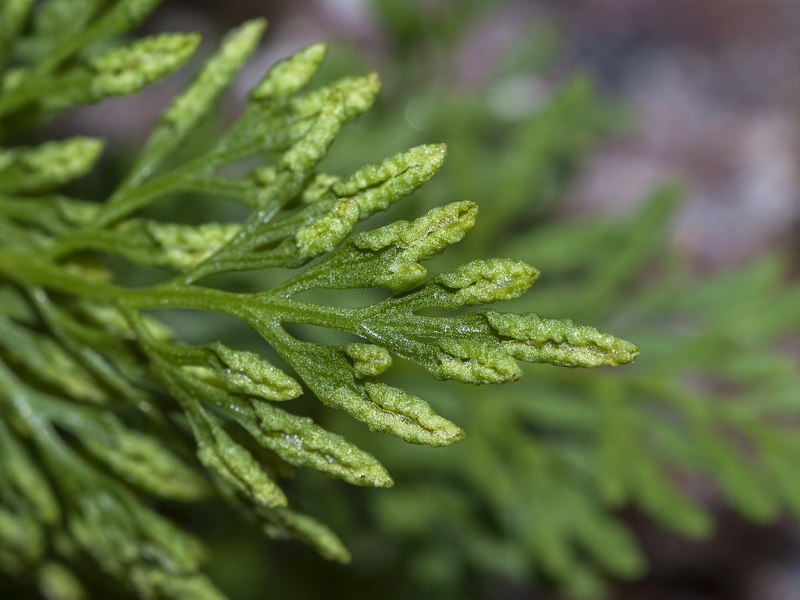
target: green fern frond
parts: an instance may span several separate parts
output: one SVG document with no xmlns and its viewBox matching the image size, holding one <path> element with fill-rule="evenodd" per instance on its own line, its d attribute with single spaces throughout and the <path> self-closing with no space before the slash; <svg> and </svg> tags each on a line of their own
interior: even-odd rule
<svg viewBox="0 0 800 600">
<path fill-rule="evenodd" d="M 420 365 L 436 378 L 476 384 L 510 382 L 522 375 L 517 360 L 587 367 L 628 363 L 639 353 L 634 344 L 570 321 L 486 309 L 467 313 L 459 309 L 520 297 L 539 275 L 527 264 L 510 259 L 477 260 L 429 279 L 423 263 L 460 241 L 476 223 L 477 205 L 463 200 L 433 209 L 415 219 L 357 232 L 358 223 L 415 191 L 439 170 L 446 155 L 444 145 L 422 145 L 338 179 L 317 169 L 342 127 L 368 109 L 380 88 L 377 76 L 351 77 L 303 94 L 325 55 L 325 46 L 315 45 L 275 65 L 253 89 L 240 118 L 212 145 L 177 167 L 166 161 L 201 121 L 255 47 L 265 23 L 254 20 L 230 34 L 190 87 L 166 109 L 129 173 L 102 205 L 50 191 L 87 173 L 99 157 L 101 142 L 84 138 L 2 150 L 0 158 L 0 372 L 0 429 L 4 460 L 0 473 L 0 567 L 13 572 L 29 570 L 53 554 L 69 564 L 83 552 L 146 598 L 221 598 L 200 569 L 203 553 L 200 543 L 157 512 L 150 498 L 193 502 L 216 492 L 244 505 L 269 536 L 305 539 L 329 559 L 348 560 L 348 553 L 328 527 L 291 509 L 279 480 L 292 467 L 306 467 L 358 485 L 389 486 L 393 480 L 375 457 L 338 434 L 286 409 L 306 386 L 323 404 L 347 413 L 373 431 L 389 433 L 411 443 L 444 446 L 463 438 L 464 432 L 413 394 L 380 380 L 396 356 Z M 24 28 L 31 3 L 9 2 L 1 43 L 14 67 L 3 74 L 0 118 L 4 125 L 22 117 L 42 119 L 70 106 L 133 93 L 182 65 L 198 46 L 196 34 L 164 34 L 92 55 L 86 46 L 137 25 L 157 2 L 130 0 L 115 3 L 51 0 L 36 11 L 30 35 L 37 59 L 27 65 L 13 42 Z M 237 318 L 257 331 L 276 353 L 275 359 L 216 343 L 197 347 L 179 341 L 148 311 L 177 307 L 210 311 Z M 253 211 L 243 223 L 172 224 L 138 215 L 141 209 L 178 193 L 198 191 L 237 201 Z M 280 283 L 256 293 L 230 292 L 207 283 L 213 275 L 264 269 L 290 269 Z M 389 297 L 355 308 L 300 300 L 302 292 L 381 287 L 393 292 Z M 111 254 L 142 267 L 161 267 L 172 271 L 162 282 L 141 287 L 125 285 L 125 272 L 98 259 Z M 349 335 L 347 343 L 322 345 L 293 335 L 293 324 L 319 326 Z M 242 177 L 225 176 L 223 167 L 255 157 L 259 164 Z M 43 585 L 70 578 L 61 564 L 42 568 Z M 68 14 L 80 7 L 80 18 L 70 23 Z M 196 462 L 186 447 L 196 447 Z"/>
</svg>

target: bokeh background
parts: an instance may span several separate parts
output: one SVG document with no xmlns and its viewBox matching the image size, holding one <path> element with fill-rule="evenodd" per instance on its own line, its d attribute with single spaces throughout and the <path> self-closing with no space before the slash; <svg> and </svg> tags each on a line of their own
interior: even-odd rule
<svg viewBox="0 0 800 600">
<path fill-rule="evenodd" d="M 601 144 L 561 202 L 564 211 L 587 213 L 629 210 L 658 183 L 678 177 L 690 183 L 686 201 L 676 228 L 676 237 L 702 268 L 717 268 L 738 263 L 776 246 L 792 251 L 800 216 L 799 134 L 800 124 L 800 6 L 791 0 L 722 0 L 658 2 L 654 0 L 527 0 L 523 1 L 381 0 L 235 0 L 224 3 L 174 0 L 165 3 L 147 24 L 147 30 L 199 30 L 211 41 L 249 17 L 266 16 L 271 24 L 263 49 L 238 84 L 241 96 L 270 63 L 318 40 L 330 41 L 341 72 L 357 68 L 380 71 L 384 82 L 383 104 L 408 102 L 405 126 L 419 131 L 425 125 L 414 118 L 414 98 L 428 94 L 485 94 L 497 119 L 513 119 L 536 110 L 561 79 L 578 69 L 588 71 L 608 97 L 623 102 L 631 127 Z M 74 124 L 102 130 L 129 142 L 145 136 L 151 122 L 181 83 L 173 80 L 134 100 L 120 99 L 69 117 Z M 526 66 L 503 78 L 496 74 L 515 58 Z M 121 111 L 126 102 L 136 103 L 137 111 Z"/>
<path fill-rule="evenodd" d="M 795 0 L 530 0 L 510 1 L 401 0 L 171 1 L 164 4 L 145 25 L 146 32 L 193 30 L 203 33 L 209 48 L 230 28 L 249 18 L 265 16 L 271 21 L 263 47 L 248 65 L 223 112 L 233 116 L 251 86 L 274 61 L 321 39 L 332 44 L 323 79 L 377 69 L 384 85 L 379 104 L 339 141 L 326 168 L 342 173 L 418 143 L 445 141 L 451 147 L 448 166 L 398 218 L 440 202 L 468 199 L 479 202 L 483 215 L 472 244 L 453 260 L 512 250 L 546 273 L 540 285 L 548 287 L 548 260 L 557 293 L 539 300 L 542 308 L 632 334 L 647 352 L 647 328 L 662 331 L 671 342 L 652 341 L 654 357 L 676 366 L 658 371 L 673 386 L 723 402 L 745 388 L 755 401 L 773 392 L 797 412 L 800 401 L 800 325 L 797 311 L 783 310 L 772 337 L 758 340 L 774 350 L 770 363 L 745 383 L 690 369 L 693 363 L 733 363 L 731 344 L 724 334 L 706 335 L 693 310 L 712 319 L 741 293 L 752 300 L 728 316 L 738 324 L 797 298 L 800 255 L 800 6 Z M 350 490 L 300 474 L 295 484 L 313 511 L 333 524 L 353 549 L 355 563 L 347 568 L 328 564 L 300 545 L 266 542 L 244 522 L 215 520 L 213 511 L 185 516 L 211 542 L 213 574 L 234 598 L 469 598 L 559 600 L 592 587 L 566 586 L 520 549 L 512 535 L 493 548 L 458 530 L 455 512 L 471 527 L 502 532 L 494 513 L 503 500 L 467 501 L 454 496 L 472 493 L 442 461 L 471 461 L 475 455 L 450 449 L 410 453 L 389 442 L 373 448 L 399 480 L 394 491 Z M 800 528 L 784 511 L 763 520 L 729 506 L 733 504 L 707 480 L 677 472 L 678 485 L 716 516 L 717 530 L 701 540 L 671 532 L 649 513 L 622 503 L 613 513 L 633 532 L 649 565 L 627 581 L 621 572 L 603 577 L 611 587 L 599 595 L 607 600 L 800 600 Z M 137 95 L 69 113 L 54 125 L 64 131 L 103 135 L 112 141 L 105 172 L 111 180 L 145 137 L 157 115 L 191 75 L 187 71 Z M 476 398 L 451 387 L 426 388 L 426 397 L 441 393 L 440 406 L 458 411 L 457 402 L 490 402 L 501 412 L 504 396 Z M 642 262 L 634 245 L 619 277 L 603 271 L 617 243 L 622 249 L 633 230 L 639 231 Z M 564 399 L 573 391 L 567 375 L 544 376 L 535 393 Z M 599 240 L 605 245 L 585 271 L 574 266 L 594 254 L 575 247 Z M 460 422 L 471 436 L 484 417 L 464 412 Z M 551 423 L 528 432 L 534 442 L 552 436 Z M 680 262 L 680 284 L 666 275 L 664 263 Z M 768 260 L 771 275 L 736 278 L 736 274 L 762 272 Z M 456 483 L 444 493 L 436 487 L 439 476 Z M 225 114 L 202 135 L 210 136 L 224 126 Z M 603 223 L 580 234 L 580 223 Z M 671 308 L 668 324 L 654 316 Z M 431 458 L 430 452 L 450 453 L 451 459 Z M 340 431 L 349 425 L 329 415 Z M 722 280 L 710 293 L 704 283 Z M 683 351 L 680 340 L 698 342 Z M 528 518 L 550 518 L 545 510 Z M 560 259 L 575 248 L 573 261 Z M 570 240 L 559 247 L 560 231 Z"/>
</svg>

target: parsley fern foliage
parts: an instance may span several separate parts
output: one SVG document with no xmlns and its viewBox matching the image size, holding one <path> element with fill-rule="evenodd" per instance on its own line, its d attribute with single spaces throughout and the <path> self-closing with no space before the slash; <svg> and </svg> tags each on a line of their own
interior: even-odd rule
<svg viewBox="0 0 800 600">
<path fill-rule="evenodd" d="M 633 344 L 571 321 L 493 310 L 460 310 L 522 296 L 538 277 L 537 269 L 512 259 L 477 260 L 429 278 L 424 262 L 461 240 L 475 223 L 479 208 L 468 200 L 437 207 L 411 221 L 396 221 L 375 229 L 355 228 L 365 219 L 415 191 L 438 171 L 446 155 L 444 145 L 419 146 L 340 178 L 318 168 L 342 126 L 369 109 L 380 87 L 376 76 L 350 77 L 304 93 L 325 55 L 325 46 L 316 44 L 275 65 L 251 91 L 241 115 L 214 144 L 176 166 L 173 158 L 255 48 L 265 23 L 255 20 L 230 33 L 190 86 L 164 112 L 130 170 L 103 204 L 54 191 L 91 170 L 102 152 L 102 140 L 81 137 L 26 147 L 10 144 L 0 149 L 0 449 L 0 569 L 11 574 L 38 572 L 42 589 L 78 590 L 81 584 L 68 570 L 86 556 L 146 598 L 222 598 L 201 570 L 202 548 L 196 540 L 155 509 L 156 498 L 192 503 L 217 493 L 245 507 L 270 536 L 305 539 L 331 560 L 348 560 L 346 548 L 325 525 L 291 508 L 279 480 L 291 467 L 307 467 L 358 485 L 389 486 L 393 480 L 375 456 L 290 410 L 292 400 L 308 390 L 325 405 L 349 414 L 373 431 L 391 434 L 411 443 L 444 446 L 460 440 L 465 433 L 416 396 L 380 380 L 396 356 L 417 364 L 439 379 L 478 384 L 510 382 L 520 378 L 519 360 L 583 368 L 631 362 L 639 350 Z M 158 34 L 116 49 L 94 43 L 136 26 L 157 2 L 150 0 L 49 0 L 33 11 L 30 0 L 11 0 L 3 4 L 0 57 L 3 62 L 0 133 L 12 141 L 22 126 L 37 123 L 68 107 L 132 93 L 183 65 L 198 45 L 196 34 Z M 275 351 L 270 357 L 218 343 L 196 346 L 182 342 L 149 311 L 167 307 L 199 309 L 235 317 L 257 331 Z M 243 222 L 171 223 L 144 216 L 140 209 L 185 192 L 199 192 L 241 203 L 252 212 Z M 207 278 L 233 272 L 271 269 L 286 273 L 273 287 L 252 293 L 230 291 Z M 303 292 L 374 288 L 390 290 L 371 304 L 348 307 L 302 300 Z M 345 332 L 352 341 L 329 345 L 292 335 L 294 323 Z M 167 269 L 168 274 L 154 285 L 130 286 L 120 264 Z M 240 177 L 227 176 L 225 167 L 247 160 L 251 170 Z"/>
</svg>

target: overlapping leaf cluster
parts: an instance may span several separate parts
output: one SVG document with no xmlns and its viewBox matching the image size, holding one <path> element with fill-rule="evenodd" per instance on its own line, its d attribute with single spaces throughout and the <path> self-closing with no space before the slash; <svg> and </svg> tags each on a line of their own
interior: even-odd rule
<svg viewBox="0 0 800 600">
<path fill-rule="evenodd" d="M 293 467 L 308 467 L 358 485 L 389 486 L 393 480 L 374 456 L 340 436 L 283 407 L 307 386 L 320 401 L 379 431 L 416 444 L 447 445 L 463 437 L 461 428 L 435 413 L 424 400 L 380 380 L 395 356 L 417 363 L 436 378 L 476 384 L 509 382 L 521 376 L 517 360 L 589 367 L 630 362 L 639 351 L 631 343 L 568 321 L 487 309 L 462 313 L 458 309 L 519 297 L 532 285 L 539 272 L 516 259 L 476 260 L 429 279 L 423 263 L 463 238 L 476 221 L 477 206 L 464 200 L 433 209 L 416 219 L 354 232 L 358 223 L 414 191 L 437 172 L 446 154 L 442 145 L 418 146 L 340 179 L 317 169 L 342 126 L 368 109 L 380 87 L 376 76 L 350 77 L 302 94 L 326 53 L 323 45 L 315 45 L 275 65 L 250 93 L 243 112 L 222 137 L 178 166 L 166 163 L 207 113 L 256 45 L 265 24 L 255 20 L 230 33 L 194 81 L 165 111 L 129 173 L 103 204 L 53 191 L 92 169 L 103 146 L 99 139 L 77 138 L 29 147 L 9 146 L 0 152 L 0 411 L 0 568 L 14 574 L 39 569 L 41 586 L 57 597 L 80 597 L 79 584 L 66 568 L 87 555 L 146 598 L 221 598 L 221 594 L 199 569 L 204 554 L 198 542 L 154 509 L 153 498 L 189 503 L 219 493 L 242 505 L 269 535 L 304 538 L 330 559 L 347 560 L 347 550 L 326 526 L 290 508 L 278 480 Z M 23 124 L 42 120 L 69 106 L 134 92 L 181 66 L 198 44 L 196 34 L 159 34 L 110 51 L 95 43 L 137 25 L 156 1 L 49 0 L 31 14 L 32 1 L 14 0 L 3 4 L 0 56 L 6 63 L 0 99 L 0 131 L 10 136 Z M 202 309 L 234 317 L 254 328 L 271 346 L 281 367 L 263 355 L 215 343 L 196 347 L 177 340 L 148 310 L 167 307 Z M 242 223 L 173 224 L 141 216 L 140 209 L 168 197 L 194 190 L 239 202 L 253 211 Z M 216 274 L 265 269 L 290 269 L 280 284 L 255 293 L 238 293 L 199 283 Z M 351 308 L 300 300 L 305 291 L 386 288 L 393 294 L 370 305 Z M 123 273 L 97 257 L 120 256 L 128 265 L 169 269 L 162 282 L 142 287 L 127 287 Z M 314 325 L 354 336 L 349 343 L 325 345 L 298 338 L 286 324 Z M 256 166 L 240 177 L 225 175 L 224 166 L 255 159 Z"/>
</svg>

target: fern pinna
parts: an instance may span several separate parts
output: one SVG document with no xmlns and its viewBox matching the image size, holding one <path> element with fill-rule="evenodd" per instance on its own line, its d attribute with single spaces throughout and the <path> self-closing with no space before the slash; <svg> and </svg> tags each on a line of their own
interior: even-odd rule
<svg viewBox="0 0 800 600">
<path fill-rule="evenodd" d="M 464 432 L 411 393 L 380 381 L 395 356 L 417 364 L 439 379 L 476 384 L 512 382 L 521 376 L 517 360 L 586 367 L 628 363 L 639 353 L 633 344 L 571 321 L 486 309 L 464 313 L 460 309 L 522 296 L 539 275 L 533 267 L 512 259 L 476 260 L 430 278 L 423 263 L 462 239 L 477 220 L 478 205 L 463 200 L 433 209 L 415 219 L 357 231 L 360 222 L 416 190 L 436 173 L 446 156 L 444 145 L 419 146 L 340 178 L 317 168 L 342 126 L 369 109 L 380 87 L 376 75 L 346 78 L 310 92 L 303 92 L 325 55 L 325 46 L 316 44 L 275 65 L 251 91 L 241 116 L 218 140 L 179 165 L 169 163 L 256 47 L 265 23 L 254 20 L 231 32 L 191 85 L 165 111 L 127 175 L 103 204 L 53 191 L 92 170 L 102 151 L 101 140 L 80 137 L 27 147 L 10 145 L 0 151 L 0 447 L 0 567 L 9 574 L 38 572 L 42 587 L 63 596 L 81 585 L 68 569 L 86 555 L 145 598 L 221 598 L 221 594 L 201 571 L 201 544 L 155 509 L 156 498 L 193 502 L 218 493 L 246 507 L 270 536 L 306 539 L 328 558 L 345 561 L 349 553 L 327 526 L 293 509 L 278 483 L 291 467 L 308 467 L 358 485 L 389 486 L 393 480 L 377 459 L 344 438 L 285 408 L 307 388 L 325 405 L 345 412 L 374 431 L 392 434 L 412 443 L 444 446 L 462 439 Z M 72 106 L 135 92 L 184 64 L 200 41 L 196 34 L 158 34 L 112 50 L 97 42 L 136 26 L 157 3 L 152 0 L 52 0 L 36 7 L 29 0 L 9 0 L 3 4 L 0 56 L 5 66 L 0 101 L 0 133 L 12 141 L 19 131 Z M 276 353 L 269 357 L 216 342 L 201 346 L 182 343 L 148 310 L 172 307 L 200 309 L 235 317 L 256 330 Z M 195 190 L 241 203 L 252 212 L 243 222 L 188 225 L 149 218 L 139 211 L 166 197 Z M 287 274 L 272 287 L 255 293 L 232 292 L 212 283 L 228 272 L 281 268 Z M 369 304 L 352 307 L 302 300 L 304 292 L 374 288 L 391 291 Z M 348 342 L 327 345 L 294 334 L 291 324 L 312 325 L 349 334 Z M 169 270 L 160 282 L 142 286 L 124 284 L 131 265 Z M 255 158 L 257 165 L 241 176 L 228 176 L 223 167 Z M 196 460 L 185 450 L 195 445 Z"/>
</svg>

